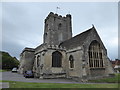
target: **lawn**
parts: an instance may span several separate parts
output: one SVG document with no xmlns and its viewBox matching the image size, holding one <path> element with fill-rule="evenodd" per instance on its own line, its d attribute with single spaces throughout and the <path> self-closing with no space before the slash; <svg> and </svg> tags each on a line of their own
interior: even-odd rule
<svg viewBox="0 0 120 90">
<path fill-rule="evenodd" d="M 6 70 L 0 69 L 0 72 L 4 72 L 8 70 Z"/>
<path fill-rule="evenodd" d="M 2 81 L 5 82 L 9 82 L 10 86 L 10 88 L 118 88 L 118 84 L 117 83 L 115 84 L 70 84 L 56 83 L 37 83 L 23 82 L 9 81 Z"/>
<path fill-rule="evenodd" d="M 120 84 L 120 74 L 115 74 L 115 77 L 107 78 L 99 79 L 95 80 L 91 80 L 88 82 L 94 82 L 99 83 L 103 82 L 102 83 L 104 82 L 109 83 L 118 83 L 119 82 Z"/>
<path fill-rule="evenodd" d="M 120 78 L 120 74 L 116 74 L 116 76 L 115 77 L 107 78 L 100 79 L 96 80 L 91 80 L 88 82 L 93 82 L 97 84 L 89 84 L 91 83 L 87 84 L 89 83 L 85 84 L 74 84 L 76 83 L 72 84 L 60 83 L 38 83 L 24 82 L 10 81 L 2 81 L 5 82 L 9 82 L 10 86 L 10 88 L 118 88 L 118 80 L 120 85 L 120 79 L 117 78 Z M 0 82 L 2 82 L 1 80 Z"/>
</svg>

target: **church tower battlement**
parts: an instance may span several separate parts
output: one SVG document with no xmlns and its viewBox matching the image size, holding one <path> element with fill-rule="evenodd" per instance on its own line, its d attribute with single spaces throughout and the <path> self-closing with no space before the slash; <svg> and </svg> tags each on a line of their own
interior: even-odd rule
<svg viewBox="0 0 120 90">
<path fill-rule="evenodd" d="M 68 14 L 64 17 L 60 16 L 62 15 L 55 14 L 52 12 L 50 12 L 48 16 L 47 16 L 45 20 L 44 33 L 44 43 L 48 44 L 49 45 L 58 45 L 62 42 L 71 38 L 72 38 L 72 29 L 71 20 L 71 16 L 72 15 Z"/>
</svg>

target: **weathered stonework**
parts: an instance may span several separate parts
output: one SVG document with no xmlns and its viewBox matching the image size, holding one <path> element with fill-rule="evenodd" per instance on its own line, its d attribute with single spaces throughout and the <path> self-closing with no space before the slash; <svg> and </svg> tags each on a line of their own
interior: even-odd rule
<svg viewBox="0 0 120 90">
<path fill-rule="evenodd" d="M 34 76 L 37 78 L 71 78 L 80 81 L 85 81 L 88 79 L 98 78 L 106 76 L 109 76 L 109 74 L 113 74 L 115 72 L 114 71 L 110 63 L 110 61 L 107 55 L 107 51 L 96 30 L 94 26 L 88 30 L 73 37 L 72 38 L 72 34 L 71 15 L 69 14 L 65 16 L 67 17 L 63 17 L 59 15 L 55 14 L 51 12 L 47 17 L 45 20 L 44 40 L 42 44 L 35 48 L 36 49 L 25 48 L 21 54 L 21 61 L 19 69 L 19 72 L 22 73 L 27 70 L 31 70 L 34 72 Z"/>
<path fill-rule="evenodd" d="M 25 72 L 23 71 L 30 70 L 33 68 L 34 58 L 34 54 L 35 50 L 31 48 L 25 48 L 21 54 L 20 56 L 20 60 L 19 73 L 21 73 L 21 74 Z"/>
</svg>

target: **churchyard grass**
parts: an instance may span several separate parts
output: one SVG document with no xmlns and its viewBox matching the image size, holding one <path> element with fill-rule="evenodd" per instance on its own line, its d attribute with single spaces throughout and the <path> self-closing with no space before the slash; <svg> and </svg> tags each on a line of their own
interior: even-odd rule
<svg viewBox="0 0 120 90">
<path fill-rule="evenodd" d="M 94 80 L 90 80 L 89 82 L 102 83 L 118 83 L 119 82 L 120 84 L 120 72 L 119 74 L 115 74 L 115 77 L 111 77 L 110 79 L 110 77 L 108 78 L 98 79 Z"/>
<path fill-rule="evenodd" d="M 120 82 L 120 74 L 116 74 L 116 76 L 114 77 L 101 79 L 95 80 L 90 80 L 89 82 L 91 83 L 84 84 L 74 84 L 76 83 L 72 84 L 60 83 L 37 83 L 25 82 L 11 81 L 0 81 L 1 82 L 9 82 L 10 86 L 10 88 L 118 88 L 118 77 L 119 79 L 119 84 Z M 94 84 L 93 84 L 90 82 L 94 82 Z"/>
<path fill-rule="evenodd" d="M 10 86 L 10 88 L 118 88 L 118 84 L 117 83 L 111 84 L 113 83 L 109 84 L 111 83 L 107 84 L 101 84 L 103 83 L 99 84 L 73 84 L 59 83 L 37 83 L 23 82 L 9 81 L 2 81 L 5 82 L 9 82 Z"/>
<path fill-rule="evenodd" d="M 0 69 L 0 72 L 4 72 L 8 70 L 6 70 Z"/>
</svg>

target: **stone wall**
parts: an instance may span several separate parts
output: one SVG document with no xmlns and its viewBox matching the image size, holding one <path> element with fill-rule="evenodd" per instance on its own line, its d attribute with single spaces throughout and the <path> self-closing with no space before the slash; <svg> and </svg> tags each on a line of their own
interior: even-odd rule
<svg viewBox="0 0 120 90">
<path fill-rule="evenodd" d="M 77 47 L 73 49 L 67 51 L 67 77 L 70 78 L 78 77 L 82 77 L 82 55 L 83 55 L 81 47 Z M 74 62 L 74 66 L 72 69 L 70 66 L 70 59 L 69 61 L 70 55 L 72 55 L 74 60 L 73 64 Z"/>
<path fill-rule="evenodd" d="M 62 17 L 61 15 L 55 14 L 51 12 L 47 17 L 45 20 L 45 25 L 44 29 L 45 27 L 44 32 L 44 43 L 47 43 L 49 45 L 59 45 L 60 42 L 61 44 L 61 42 L 69 39 L 72 38 L 72 32 L 71 19 L 71 15 L 67 14 L 69 15 L 66 15 L 66 17 Z"/>
<path fill-rule="evenodd" d="M 84 53 L 85 57 L 84 55 L 86 62 L 86 70 L 88 78 L 94 76 L 102 76 L 100 75 L 104 76 L 114 73 L 114 70 L 113 70 L 109 60 L 107 57 L 107 50 L 104 45 L 97 32 L 94 27 L 92 31 L 86 39 L 86 42 L 85 40 L 83 45 Z M 88 50 L 90 45 L 93 40 L 94 42 L 94 40 L 98 41 L 100 44 L 102 48 L 102 53 L 103 51 L 102 55 L 103 57 L 104 67 L 103 68 L 93 69 L 91 70 L 89 66 L 89 59 Z"/>
<path fill-rule="evenodd" d="M 44 74 L 43 78 L 55 78 L 60 77 L 64 77 L 66 76 L 61 74 L 63 73 L 67 73 L 65 72 L 66 68 L 65 70 L 66 66 L 66 60 L 65 62 L 66 58 L 65 53 L 63 50 L 58 50 L 60 49 L 56 50 L 58 49 L 50 49 L 45 53 L 44 64 L 45 64 L 43 72 Z M 62 55 L 62 66 L 60 67 L 52 67 L 52 53 L 56 51 L 59 51 Z"/>
<path fill-rule="evenodd" d="M 21 54 L 20 63 L 19 69 L 19 73 L 24 73 L 24 71 L 31 70 L 33 69 L 34 57 L 34 49 L 29 48 L 25 48 Z"/>
<path fill-rule="evenodd" d="M 37 58 L 35 58 L 33 70 L 35 74 L 35 77 L 44 78 L 55 78 L 60 77 L 64 77 L 66 76 L 60 73 L 64 73 L 65 75 L 66 65 L 66 60 L 65 62 L 66 58 L 66 54 L 64 50 L 60 48 L 57 47 L 59 46 L 53 46 L 55 45 L 49 46 L 49 45 L 45 47 L 47 48 L 41 49 L 42 51 L 39 50 L 39 53 L 37 49 L 37 53 L 36 51 L 35 56 Z M 60 67 L 52 67 L 52 53 L 54 52 L 57 51 L 61 53 L 62 55 L 62 66 Z M 40 57 L 39 66 L 37 66 L 37 59 L 38 55 Z M 43 65 L 42 67 L 41 69 L 41 65 Z"/>
</svg>

